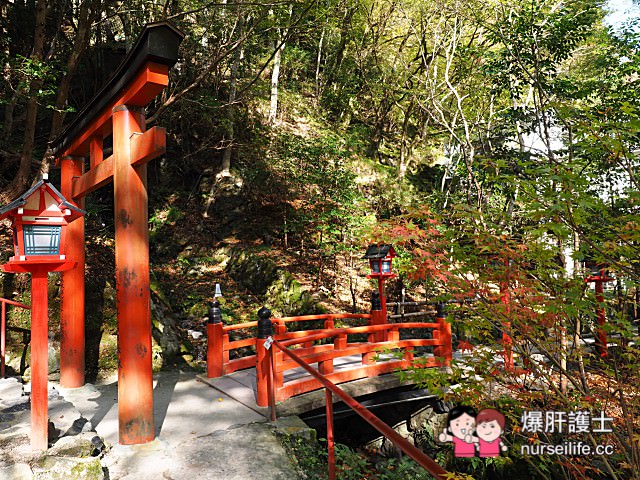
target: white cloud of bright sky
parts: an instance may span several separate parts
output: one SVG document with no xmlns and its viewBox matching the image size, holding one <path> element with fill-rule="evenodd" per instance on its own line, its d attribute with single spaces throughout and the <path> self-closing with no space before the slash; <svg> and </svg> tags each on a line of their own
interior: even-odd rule
<svg viewBox="0 0 640 480">
<path fill-rule="evenodd" d="M 606 3 L 606 7 L 610 13 L 604 18 L 604 23 L 615 28 L 618 27 L 625 22 L 631 19 L 640 17 L 640 7 L 638 4 L 634 4 L 632 0 L 608 0 Z"/>
</svg>

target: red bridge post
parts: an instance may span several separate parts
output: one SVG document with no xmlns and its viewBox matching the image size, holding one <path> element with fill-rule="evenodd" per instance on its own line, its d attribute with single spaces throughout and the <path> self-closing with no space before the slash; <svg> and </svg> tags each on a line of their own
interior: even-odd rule
<svg viewBox="0 0 640 480">
<path fill-rule="evenodd" d="M 258 328 L 256 344 L 256 375 L 257 397 L 257 405 L 263 407 L 269 406 L 269 377 L 271 366 L 271 353 L 267 347 L 265 347 L 265 343 L 272 334 L 271 311 L 263 306 L 258 312 L 259 319 L 258 322 Z M 274 382 L 276 375 L 274 371 L 273 380 Z"/>
<path fill-rule="evenodd" d="M 211 305 L 207 325 L 207 378 L 216 378 L 222 376 L 224 372 L 223 341 L 224 332 L 221 314 L 218 301 L 214 300 Z"/>
<path fill-rule="evenodd" d="M 387 323 L 387 318 L 386 311 L 383 306 L 382 302 L 382 298 L 379 292 L 373 291 L 371 299 L 371 310 L 370 312 L 371 316 L 366 325 L 382 325 Z M 374 333 L 374 341 L 379 342 L 387 341 L 387 331 L 382 331 Z"/>
<path fill-rule="evenodd" d="M 438 330 L 434 332 L 434 338 L 439 340 L 440 345 L 434 348 L 434 356 L 443 359 L 442 366 L 449 366 L 452 359 L 452 335 L 451 324 L 446 321 L 446 304 L 440 302 L 437 306 L 437 312 L 436 321 L 439 326 Z"/>
</svg>

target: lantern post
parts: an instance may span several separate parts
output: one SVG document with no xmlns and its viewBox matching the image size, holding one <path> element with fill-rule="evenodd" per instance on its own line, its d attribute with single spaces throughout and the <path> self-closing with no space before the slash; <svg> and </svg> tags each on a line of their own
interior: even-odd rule
<svg viewBox="0 0 640 480">
<path fill-rule="evenodd" d="M 367 278 L 373 278 L 377 280 L 378 284 L 378 291 L 380 295 L 381 309 L 386 320 L 387 314 L 386 301 L 386 297 L 384 288 L 384 284 L 386 280 L 396 277 L 397 275 L 392 268 L 393 259 L 396 255 L 392 246 L 388 244 L 375 244 L 369 246 L 363 258 L 369 260 L 371 272 L 367 276 Z"/>
<path fill-rule="evenodd" d="M 6 206 L 0 209 L 0 219 L 9 218 L 12 223 L 14 242 L 14 254 L 2 268 L 3 272 L 18 273 L 31 273 L 31 433 L 30 438 L 32 450 L 46 450 L 48 446 L 48 272 L 59 272 L 72 269 L 76 262 L 67 257 L 65 241 L 68 234 L 68 224 L 84 215 L 83 211 L 67 201 L 48 181 L 46 175 L 23 195 Z"/>
<path fill-rule="evenodd" d="M 604 283 L 615 279 L 607 275 L 605 266 L 596 264 L 592 262 L 587 262 L 587 266 L 590 267 L 591 272 L 585 279 L 585 283 L 594 283 L 597 303 L 597 315 L 598 327 L 596 330 L 596 349 L 601 358 L 605 358 L 608 356 L 607 337 L 604 327 L 606 320 L 606 315 L 604 303 Z"/>
</svg>

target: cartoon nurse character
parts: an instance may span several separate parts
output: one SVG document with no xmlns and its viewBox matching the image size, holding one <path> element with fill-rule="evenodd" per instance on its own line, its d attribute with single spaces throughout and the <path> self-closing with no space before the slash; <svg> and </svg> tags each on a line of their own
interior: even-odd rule
<svg viewBox="0 0 640 480">
<path fill-rule="evenodd" d="M 478 446 L 480 457 L 496 457 L 500 456 L 500 451 L 506 451 L 507 447 L 501 440 L 500 435 L 504 432 L 505 422 L 505 418 L 503 414 L 493 409 L 483 409 L 478 414 L 476 418 L 476 432 L 477 438 L 476 442 Z"/>
<path fill-rule="evenodd" d="M 447 419 L 447 427 L 439 436 L 440 442 L 453 442 L 454 446 L 454 457 L 475 457 L 475 443 L 479 439 L 473 435 L 476 422 L 476 412 L 472 407 L 458 405 L 449 411 Z"/>
</svg>

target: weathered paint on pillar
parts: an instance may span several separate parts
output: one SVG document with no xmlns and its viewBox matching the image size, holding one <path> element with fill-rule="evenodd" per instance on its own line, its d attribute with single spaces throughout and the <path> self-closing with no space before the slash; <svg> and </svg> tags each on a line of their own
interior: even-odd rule
<svg viewBox="0 0 640 480">
<path fill-rule="evenodd" d="M 147 184 L 147 165 L 131 166 L 131 139 L 136 134 L 144 131 L 145 119 L 141 109 L 120 105 L 113 109 L 114 204 L 115 224 L 116 294 L 118 325 L 119 362 L 118 379 L 119 444 L 140 444 L 153 440 L 154 436 L 150 301 L 148 231 Z"/>
<path fill-rule="evenodd" d="M 84 217 L 80 217 L 67 226 L 65 251 L 68 258 L 76 263 L 75 268 L 62 272 L 62 286 L 60 324 L 61 333 L 60 342 L 60 382 L 62 387 L 69 388 L 81 387 L 85 381 L 85 252 L 85 244 Z M 61 194 L 79 208 L 84 209 L 84 198 L 77 200 L 72 199 L 73 178 L 81 176 L 84 172 L 84 158 L 66 156 L 61 159 Z"/>
<path fill-rule="evenodd" d="M 32 271 L 32 280 L 31 337 L 31 436 L 31 450 L 46 450 L 48 446 L 48 287 L 46 267 Z"/>
</svg>

